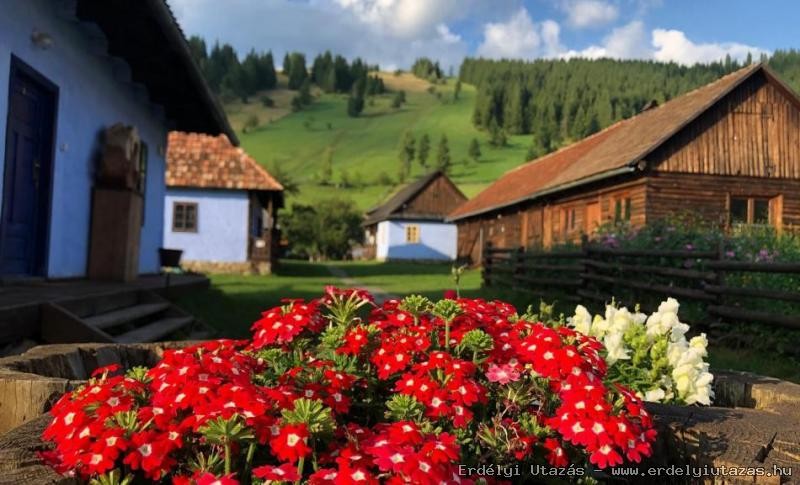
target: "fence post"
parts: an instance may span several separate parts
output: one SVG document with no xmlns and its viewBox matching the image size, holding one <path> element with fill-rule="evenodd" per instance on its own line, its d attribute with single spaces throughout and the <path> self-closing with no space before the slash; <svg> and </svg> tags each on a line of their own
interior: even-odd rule
<svg viewBox="0 0 800 485">
<path fill-rule="evenodd" d="M 491 257 L 492 241 L 487 241 L 483 249 L 483 258 L 482 256 L 483 270 L 482 274 L 483 280 L 483 287 L 491 287 L 491 271 L 492 259 Z"/>
<path fill-rule="evenodd" d="M 715 267 L 713 282 L 720 289 L 724 284 L 725 275 L 723 270 Z M 718 244 L 716 259 L 716 261 L 720 261 L 724 260 L 725 254 L 725 246 L 724 239 L 721 239 Z M 714 304 L 718 306 L 723 306 L 724 302 L 724 294 L 720 291 L 714 295 Z M 714 319 L 716 317 L 708 311 L 709 303 L 706 302 L 706 314 L 709 326 Z M 717 323 L 719 323 L 721 319 L 716 316 Z"/>
<path fill-rule="evenodd" d="M 586 263 L 590 258 L 590 249 L 589 238 L 587 234 L 581 234 L 581 250 L 583 254 L 583 259 L 580 260 L 580 264 L 582 268 L 580 280 L 580 285 L 578 290 L 579 294 L 582 292 L 588 292 L 589 290 L 588 286 L 591 282 L 586 278 L 583 275 L 590 273 L 592 267 Z"/>
<path fill-rule="evenodd" d="M 524 256 L 525 249 L 523 246 L 519 246 L 515 252 L 514 257 L 514 263 L 512 275 L 512 288 L 517 286 L 518 281 L 517 277 L 522 274 L 523 270 Z"/>
</svg>

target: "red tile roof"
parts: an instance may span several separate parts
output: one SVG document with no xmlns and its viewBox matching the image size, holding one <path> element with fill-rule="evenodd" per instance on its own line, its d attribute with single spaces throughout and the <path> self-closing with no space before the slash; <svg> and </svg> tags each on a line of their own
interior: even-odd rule
<svg viewBox="0 0 800 485">
<path fill-rule="evenodd" d="M 168 137 L 166 183 L 168 187 L 185 187 L 250 190 L 283 191 L 281 184 L 241 148 L 234 146 L 225 135 L 212 136 L 203 134 L 172 131 Z"/>
<path fill-rule="evenodd" d="M 448 220 L 456 220 L 491 211 L 582 183 L 587 183 L 601 176 L 610 175 L 623 171 L 633 171 L 636 163 L 642 159 L 754 73 L 765 68 L 760 63 L 741 69 L 722 78 L 628 119 L 620 121 L 597 133 L 559 150 L 527 163 L 508 172 L 476 196 L 460 206 L 448 216 Z"/>
</svg>

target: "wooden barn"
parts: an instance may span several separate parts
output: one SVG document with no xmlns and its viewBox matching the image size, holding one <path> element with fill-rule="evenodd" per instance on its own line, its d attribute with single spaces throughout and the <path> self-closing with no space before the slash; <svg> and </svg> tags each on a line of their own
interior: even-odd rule
<svg viewBox="0 0 800 485">
<path fill-rule="evenodd" d="M 481 249 L 488 241 L 497 247 L 549 247 L 559 242 L 576 241 L 605 222 L 627 221 L 635 228 L 681 210 L 693 210 L 704 218 L 727 227 L 743 224 L 768 224 L 779 230 L 800 224 L 800 98 L 765 66 L 756 63 L 658 106 L 653 105 L 632 118 L 622 120 L 582 140 L 509 171 L 489 187 L 451 213 L 447 219 L 458 224 L 458 257 L 478 263 Z"/>
<path fill-rule="evenodd" d="M 369 259 L 386 260 L 390 259 L 419 260 L 452 260 L 456 258 L 457 231 L 454 223 L 445 222 L 446 216 L 457 207 L 466 201 L 466 197 L 450 179 L 441 171 L 435 171 L 403 187 L 383 204 L 368 211 L 363 225 L 366 232 L 365 256 Z"/>
</svg>

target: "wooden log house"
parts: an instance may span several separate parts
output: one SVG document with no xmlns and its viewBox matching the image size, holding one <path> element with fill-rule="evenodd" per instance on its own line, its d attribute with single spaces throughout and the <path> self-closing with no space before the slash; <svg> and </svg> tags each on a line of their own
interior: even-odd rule
<svg viewBox="0 0 800 485">
<path fill-rule="evenodd" d="M 765 65 L 753 64 L 681 96 L 616 123 L 580 141 L 511 170 L 472 199 L 457 208 L 447 219 L 458 224 L 458 258 L 479 262 L 481 250 L 488 242 L 497 247 L 548 247 L 561 242 L 578 241 L 583 234 L 591 234 L 602 223 L 625 220 L 634 228 L 682 210 L 691 210 L 707 220 L 729 227 L 739 224 L 765 224 L 781 230 L 800 224 L 800 98 Z"/>
<path fill-rule="evenodd" d="M 456 258 L 457 240 L 455 224 L 444 221 L 445 217 L 457 207 L 467 200 L 465 196 L 444 172 L 437 170 L 426 175 L 403 187 L 383 204 L 374 208 L 367 212 L 363 226 L 365 230 L 365 257 L 369 259 L 388 260 L 452 260 Z"/>
</svg>

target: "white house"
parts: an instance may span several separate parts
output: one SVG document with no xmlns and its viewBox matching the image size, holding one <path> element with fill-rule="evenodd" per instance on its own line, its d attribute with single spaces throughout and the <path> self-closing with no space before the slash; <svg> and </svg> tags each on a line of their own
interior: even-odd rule
<svg viewBox="0 0 800 485">
<path fill-rule="evenodd" d="M 283 205 L 283 187 L 261 166 L 243 150 L 231 144 L 225 135 L 214 136 L 192 133 L 172 132 L 169 136 L 166 177 L 167 189 L 164 211 L 164 248 L 183 250 L 182 266 L 203 271 L 255 271 L 261 273 L 270 272 L 276 260 L 279 237 L 277 226 L 277 209 Z"/>
<path fill-rule="evenodd" d="M 4 164 L 0 186 L 0 278 L 129 278 L 160 271 L 159 250 L 163 237 L 165 149 L 169 128 L 235 136 L 191 57 L 188 45 L 164 1 L 76 0 L 58 3 L 50 0 L 3 0 L 0 4 L 0 163 Z M 106 169 L 118 169 L 115 176 Z"/>
<path fill-rule="evenodd" d="M 467 200 L 465 196 L 449 178 L 442 171 L 435 171 L 405 186 L 383 204 L 368 211 L 363 224 L 366 232 L 366 256 L 379 260 L 455 260 L 457 253 L 457 229 L 455 225 L 444 221 L 446 215 Z"/>
</svg>

